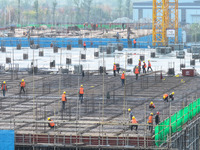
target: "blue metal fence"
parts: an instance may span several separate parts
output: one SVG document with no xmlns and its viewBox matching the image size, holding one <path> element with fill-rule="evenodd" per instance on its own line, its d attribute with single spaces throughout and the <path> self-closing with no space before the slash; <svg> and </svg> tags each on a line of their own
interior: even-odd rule
<svg viewBox="0 0 200 150">
<path fill-rule="evenodd" d="M 0 130 L 0 150 L 14 150 L 15 145 L 14 140 L 15 137 L 14 130 Z"/>
</svg>

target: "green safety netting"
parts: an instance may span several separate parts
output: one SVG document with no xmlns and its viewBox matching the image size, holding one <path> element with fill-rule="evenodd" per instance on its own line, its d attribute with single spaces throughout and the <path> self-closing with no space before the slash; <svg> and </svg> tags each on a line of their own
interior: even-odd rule
<svg viewBox="0 0 200 150">
<path fill-rule="evenodd" d="M 63 27 L 67 28 L 71 26 L 76 26 L 81 29 L 85 28 L 84 27 L 84 25 L 82 24 L 76 24 L 72 25 L 74 24 L 59 25 L 55 26 L 50 24 L 36 24 L 22 25 L 18 24 L 17 27 L 23 27 L 32 26 L 39 27 L 45 25 L 49 28 L 54 27 Z M 112 24 L 111 27 L 112 29 L 117 28 L 122 28 L 122 25 L 118 25 Z M 110 29 L 110 26 L 108 24 L 104 24 L 103 23 L 102 28 Z M 91 27 L 90 23 L 87 28 L 91 28 Z M 100 27 L 100 25 L 97 26 Z"/>
<path fill-rule="evenodd" d="M 155 143 L 158 147 L 159 146 L 164 143 L 165 143 L 169 135 L 182 130 L 182 126 L 190 120 L 192 120 L 194 116 L 196 116 L 199 112 L 200 114 L 200 98 L 195 101 L 191 103 L 187 106 L 177 112 L 173 115 L 171 117 L 171 132 L 170 129 L 170 118 L 168 118 L 166 119 L 157 126 L 155 128 Z"/>
</svg>

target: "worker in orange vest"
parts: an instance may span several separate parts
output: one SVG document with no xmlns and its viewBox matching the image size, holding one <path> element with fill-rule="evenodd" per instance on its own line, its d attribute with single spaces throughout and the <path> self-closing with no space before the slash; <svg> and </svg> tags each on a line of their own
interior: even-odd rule
<svg viewBox="0 0 200 150">
<path fill-rule="evenodd" d="M 155 107 L 155 105 L 152 100 L 149 105 L 149 109 L 154 109 Z"/>
<path fill-rule="evenodd" d="M 139 64 L 138 62 L 139 70 L 139 74 L 141 70 L 141 60 L 139 58 Z"/>
<path fill-rule="evenodd" d="M 168 94 L 164 94 L 163 96 L 163 100 L 168 102 Z"/>
<path fill-rule="evenodd" d="M 142 65 L 143 71 L 143 73 L 146 73 L 146 66 L 147 68 L 145 61 L 143 61 L 143 67 Z"/>
<path fill-rule="evenodd" d="M 122 86 L 124 86 L 125 76 L 124 70 L 121 76 Z"/>
<path fill-rule="evenodd" d="M 153 113 L 150 113 L 150 115 L 148 119 L 149 129 L 152 133 L 153 129 Z"/>
<path fill-rule="evenodd" d="M 96 24 L 96 30 L 98 30 L 98 24 Z"/>
<path fill-rule="evenodd" d="M 54 128 L 55 126 L 55 124 L 51 118 L 49 116 L 48 121 L 49 121 L 48 125 L 50 128 Z"/>
<path fill-rule="evenodd" d="M 66 96 L 66 92 L 64 91 L 62 95 L 62 105 L 63 111 L 65 108 L 65 103 L 67 100 Z"/>
<path fill-rule="evenodd" d="M 84 49 L 85 51 L 86 49 L 86 44 L 85 40 L 83 45 Z"/>
<path fill-rule="evenodd" d="M 148 60 L 148 67 L 147 72 L 148 70 L 148 73 L 150 68 L 152 72 L 153 70 L 152 69 L 150 60 Z"/>
<path fill-rule="evenodd" d="M 83 103 L 83 99 L 84 91 L 83 85 L 82 84 L 79 90 L 79 99 L 81 102 L 82 103 Z"/>
<path fill-rule="evenodd" d="M 115 63 L 114 62 L 113 71 L 115 77 L 116 75 L 117 67 Z"/>
<path fill-rule="evenodd" d="M 7 86 L 6 81 L 4 81 L 1 87 L 1 88 L 3 92 L 3 96 L 5 97 L 5 94 L 7 90 Z"/>
<path fill-rule="evenodd" d="M 26 84 L 24 80 L 23 78 L 20 84 L 21 89 L 20 90 L 20 95 L 21 93 L 22 89 L 25 94 L 25 88 Z"/>
<path fill-rule="evenodd" d="M 135 117 L 133 115 L 131 123 L 135 125 L 131 125 L 131 132 L 133 129 L 133 127 L 135 127 L 137 132 L 138 127 L 137 123 L 138 125 L 138 123 Z"/>
<path fill-rule="evenodd" d="M 136 80 L 138 80 L 139 69 L 138 66 L 136 66 L 135 71 L 136 72 L 134 72 L 136 76 Z"/>
<path fill-rule="evenodd" d="M 133 40 L 134 48 L 136 48 L 136 42 L 137 44 L 136 39 Z"/>
</svg>

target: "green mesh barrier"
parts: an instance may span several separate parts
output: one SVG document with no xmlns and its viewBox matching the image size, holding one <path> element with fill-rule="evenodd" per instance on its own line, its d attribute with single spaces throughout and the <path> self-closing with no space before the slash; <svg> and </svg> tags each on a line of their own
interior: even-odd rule
<svg viewBox="0 0 200 150">
<path fill-rule="evenodd" d="M 189 104 L 189 105 L 175 113 L 175 114 L 171 116 L 171 130 L 171 134 L 182 130 L 182 126 L 190 120 L 192 120 L 199 112 L 200 114 L 200 98 L 195 101 Z M 162 144 L 166 142 L 167 138 L 170 134 L 170 119 L 168 118 L 155 127 L 155 143 L 158 147 Z"/>
</svg>

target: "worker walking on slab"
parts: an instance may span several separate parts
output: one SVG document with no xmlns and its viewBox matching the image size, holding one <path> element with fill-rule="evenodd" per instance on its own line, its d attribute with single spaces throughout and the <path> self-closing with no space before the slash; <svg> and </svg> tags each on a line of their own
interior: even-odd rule
<svg viewBox="0 0 200 150">
<path fill-rule="evenodd" d="M 86 50 L 86 44 L 85 40 L 83 44 L 84 50 Z"/>
<path fill-rule="evenodd" d="M 125 80 L 125 73 L 124 70 L 121 76 L 122 86 L 124 86 Z"/>
<path fill-rule="evenodd" d="M 139 69 L 138 66 L 136 66 L 135 71 L 136 72 L 134 72 L 136 76 L 136 80 L 138 80 Z"/>
<path fill-rule="evenodd" d="M 168 94 L 164 94 L 163 96 L 163 100 L 168 102 Z"/>
<path fill-rule="evenodd" d="M 50 128 L 54 128 L 55 126 L 55 124 L 51 118 L 49 116 L 48 121 L 49 121 L 48 125 Z"/>
<path fill-rule="evenodd" d="M 131 108 L 129 108 L 128 111 L 130 120 L 132 120 L 133 115 L 133 111 L 132 113 Z"/>
<path fill-rule="evenodd" d="M 137 45 L 136 39 L 133 40 L 134 48 L 136 48 L 136 43 Z"/>
<path fill-rule="evenodd" d="M 157 126 L 160 122 L 159 112 L 158 111 L 155 117 L 155 123 Z"/>
<path fill-rule="evenodd" d="M 113 71 L 114 76 L 116 76 L 117 67 L 115 63 L 114 62 Z"/>
<path fill-rule="evenodd" d="M 139 58 L 139 64 L 138 62 L 139 70 L 139 74 L 141 70 L 141 60 Z"/>
<path fill-rule="evenodd" d="M 84 91 L 83 85 L 82 84 L 79 90 L 79 99 L 81 102 L 82 103 L 83 103 L 83 99 Z"/>
<path fill-rule="evenodd" d="M 152 69 L 150 60 L 148 60 L 148 67 L 147 72 L 148 70 L 148 73 L 150 68 L 152 72 L 153 70 Z"/>
<path fill-rule="evenodd" d="M 155 105 L 152 100 L 149 105 L 149 109 L 151 109 L 151 110 L 155 108 Z"/>
<path fill-rule="evenodd" d="M 153 128 L 153 113 L 150 113 L 150 115 L 148 119 L 149 129 L 151 132 L 152 134 Z"/>
<path fill-rule="evenodd" d="M 174 94 L 176 93 L 172 92 L 169 96 L 169 97 L 171 100 L 172 102 L 174 99 Z"/>
<path fill-rule="evenodd" d="M 7 90 L 7 86 L 6 81 L 4 81 L 1 87 L 1 88 L 3 92 L 3 96 L 5 97 L 5 94 Z"/>
<path fill-rule="evenodd" d="M 142 65 L 143 71 L 143 73 L 147 74 L 146 73 L 146 66 L 147 68 L 145 61 L 143 61 L 143 67 Z"/>
<path fill-rule="evenodd" d="M 138 127 L 137 123 L 138 125 L 138 123 L 134 115 L 132 118 L 132 119 L 131 123 L 135 125 L 131 125 L 131 132 L 133 129 L 134 126 L 137 132 Z"/>
<path fill-rule="evenodd" d="M 65 107 L 65 103 L 67 100 L 66 96 L 66 92 L 64 91 L 62 95 L 62 108 L 64 111 Z"/>
<path fill-rule="evenodd" d="M 20 84 L 20 88 L 21 86 L 20 91 L 20 95 L 21 93 L 22 89 L 25 94 L 25 88 L 26 84 L 23 78 Z"/>
</svg>

